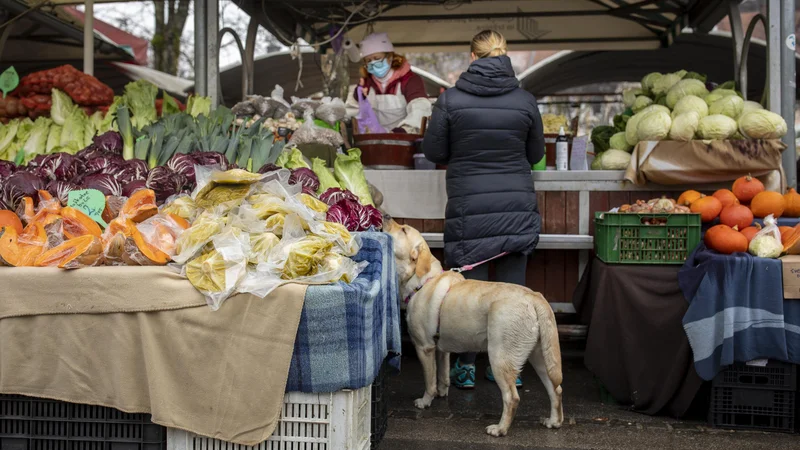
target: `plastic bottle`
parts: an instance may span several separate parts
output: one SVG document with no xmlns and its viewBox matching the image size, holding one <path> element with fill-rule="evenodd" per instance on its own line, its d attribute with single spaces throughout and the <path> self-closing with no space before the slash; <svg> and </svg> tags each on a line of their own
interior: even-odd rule
<svg viewBox="0 0 800 450">
<path fill-rule="evenodd" d="M 569 148 L 568 139 L 562 126 L 559 131 L 555 146 L 556 148 L 556 167 L 558 171 L 564 171 L 569 170 L 568 164 L 569 160 Z"/>
</svg>

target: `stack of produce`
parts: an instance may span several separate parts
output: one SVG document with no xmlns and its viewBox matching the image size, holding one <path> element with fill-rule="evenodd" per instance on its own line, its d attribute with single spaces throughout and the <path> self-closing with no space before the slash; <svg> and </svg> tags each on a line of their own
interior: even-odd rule
<svg viewBox="0 0 800 450">
<path fill-rule="evenodd" d="M 179 196 L 165 205 L 161 212 L 179 216 L 192 224 L 178 239 L 174 259 L 192 284 L 207 297 L 210 305 L 215 309 L 228 297 L 238 292 L 247 292 L 262 296 L 289 280 L 312 283 L 351 282 L 365 266 L 348 259 L 359 251 L 360 241 L 340 224 L 325 221 L 326 204 L 301 190 L 302 184 L 289 184 L 291 174 L 288 170 L 280 169 L 263 174 L 254 174 L 237 168 L 225 172 L 201 170 L 197 178 L 202 180 L 192 196 Z"/>
<path fill-rule="evenodd" d="M 787 133 L 787 124 L 781 116 L 766 110 L 758 103 L 744 100 L 731 81 L 717 87 L 707 84 L 704 75 L 682 70 L 671 74 L 651 73 L 644 77 L 639 88 L 627 89 L 623 94 L 623 101 L 628 109 L 622 114 L 615 117 L 612 126 L 600 126 L 593 129 L 591 138 L 597 154 L 592 165 L 592 170 L 621 170 L 627 168 L 631 152 L 638 142 L 672 140 L 677 141 L 704 140 L 779 139 Z"/>
<path fill-rule="evenodd" d="M 54 88 L 64 92 L 78 105 L 83 108 L 86 115 L 91 115 L 97 109 L 103 109 L 112 103 L 114 97 L 113 90 L 93 76 L 84 73 L 69 65 L 65 65 L 56 68 L 28 74 L 22 78 L 14 94 L 19 97 L 33 118 L 48 114 L 53 101 L 50 97 Z"/>
<path fill-rule="evenodd" d="M 800 194 L 791 188 L 784 196 L 777 192 L 766 191 L 763 184 L 756 178 L 746 176 L 738 179 L 734 182 L 731 189 L 720 189 L 710 196 L 706 196 L 695 190 L 686 191 L 678 198 L 677 205 L 688 206 L 692 212 L 700 214 L 703 222 L 709 223 L 719 220 L 720 224 L 714 226 L 707 231 L 705 238 L 706 246 L 723 254 L 748 251 L 752 254 L 761 257 L 776 258 L 785 253 L 792 254 L 800 254 L 800 225 L 793 227 L 776 227 L 775 220 L 781 217 L 800 218 Z M 764 219 L 765 227 L 753 223 L 755 218 Z"/>
<path fill-rule="evenodd" d="M 28 110 L 20 100 L 18 97 L 12 95 L 8 95 L 3 98 L 0 98 L 0 123 L 5 124 L 9 123 L 10 120 L 17 118 L 28 116 Z"/>
<path fill-rule="evenodd" d="M 290 184 L 300 184 L 302 192 L 319 199 L 326 205 L 326 220 L 344 225 L 350 231 L 365 231 L 371 228 L 382 228 L 382 214 L 374 205 L 360 160 L 361 152 L 358 148 L 351 149 L 345 154 L 339 154 L 334 162 L 334 169 L 333 173 L 327 168 L 324 161 L 315 157 L 310 168 L 298 148 L 293 148 L 280 155 L 275 165 L 264 166 L 259 172 L 266 173 L 282 168 L 291 170 Z"/>
</svg>

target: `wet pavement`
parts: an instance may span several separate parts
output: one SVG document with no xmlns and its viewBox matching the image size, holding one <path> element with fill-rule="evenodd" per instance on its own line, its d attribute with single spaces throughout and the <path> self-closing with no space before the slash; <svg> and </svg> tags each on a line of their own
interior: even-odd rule
<svg viewBox="0 0 800 450">
<path fill-rule="evenodd" d="M 800 435 L 710 429 L 705 420 L 705 399 L 701 397 L 685 419 L 679 420 L 664 416 L 656 417 L 639 414 L 620 406 L 603 404 L 592 375 L 583 367 L 583 353 L 579 347 L 562 345 L 562 361 L 564 372 L 564 426 L 559 430 L 549 430 L 539 425 L 539 419 L 550 413 L 546 391 L 529 365 L 523 373 L 524 386 L 520 391 L 521 401 L 515 421 L 506 437 L 494 438 L 484 434 L 485 427 L 498 422 L 502 408 L 499 387 L 483 378 L 488 359 L 482 354 L 477 361 L 476 390 L 466 392 L 451 387 L 448 399 L 435 399 L 430 409 L 420 411 L 413 406 L 413 401 L 422 395 L 424 387 L 421 368 L 410 345 L 405 348 L 401 374 L 389 378 L 389 426 L 379 450 L 431 450 L 448 449 L 471 450 L 520 449 L 701 449 L 705 450 L 764 449 L 800 449 Z"/>
</svg>

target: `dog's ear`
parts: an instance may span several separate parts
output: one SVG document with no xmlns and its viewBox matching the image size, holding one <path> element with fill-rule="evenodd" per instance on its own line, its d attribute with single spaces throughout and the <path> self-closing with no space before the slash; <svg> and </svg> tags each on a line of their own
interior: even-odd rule
<svg viewBox="0 0 800 450">
<path fill-rule="evenodd" d="M 422 244 L 415 248 L 412 252 L 412 259 L 416 258 L 416 274 L 419 279 L 426 274 L 431 271 L 432 255 L 427 245 Z"/>
</svg>

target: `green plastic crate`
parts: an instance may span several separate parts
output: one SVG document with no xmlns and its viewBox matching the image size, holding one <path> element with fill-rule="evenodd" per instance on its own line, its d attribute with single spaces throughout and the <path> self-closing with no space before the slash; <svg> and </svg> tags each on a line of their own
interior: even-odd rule
<svg viewBox="0 0 800 450">
<path fill-rule="evenodd" d="M 607 263 L 634 264 L 683 264 L 688 256 L 700 242 L 701 234 L 701 219 L 699 214 L 624 214 L 595 212 L 595 252 L 598 258 Z M 654 219 L 666 220 L 666 224 L 644 224 Z"/>
</svg>

